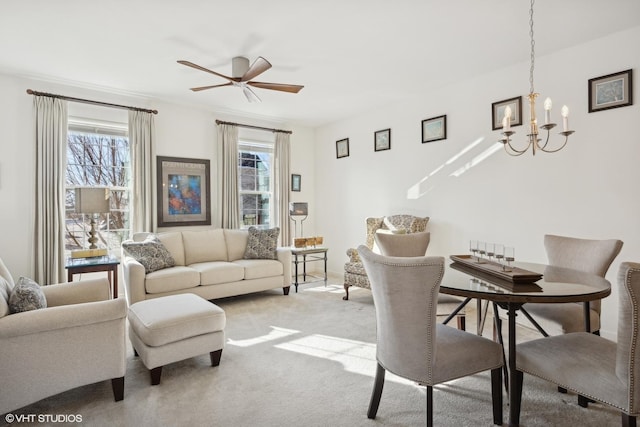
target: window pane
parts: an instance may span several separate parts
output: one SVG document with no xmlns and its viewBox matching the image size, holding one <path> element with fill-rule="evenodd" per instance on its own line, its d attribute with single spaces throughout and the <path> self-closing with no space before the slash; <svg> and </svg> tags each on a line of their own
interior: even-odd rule
<svg viewBox="0 0 640 427">
<path fill-rule="evenodd" d="M 271 166 L 273 155 L 272 144 L 262 144 L 258 147 L 247 145 L 243 146 L 241 142 L 239 150 L 238 178 L 239 182 L 241 223 L 242 227 L 256 226 L 262 228 L 269 228 L 272 213 L 270 201 L 272 196 L 271 179 Z"/>
</svg>

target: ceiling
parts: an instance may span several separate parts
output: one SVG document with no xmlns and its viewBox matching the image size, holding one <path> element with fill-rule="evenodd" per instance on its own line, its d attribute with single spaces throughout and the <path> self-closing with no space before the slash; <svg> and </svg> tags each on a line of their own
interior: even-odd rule
<svg viewBox="0 0 640 427">
<path fill-rule="evenodd" d="M 238 0 L 232 1 L 198 0 L 107 0 L 100 2 L 81 0 L 3 0 L 0 21 L 0 73 L 201 107 L 212 111 L 270 121 L 316 127 L 366 111 L 427 93 L 428 89 L 529 60 L 529 0 L 367 0 Z M 535 37 L 538 56 L 640 25 L 640 0 L 538 0 L 535 6 Z M 187 60 L 229 76 L 233 56 L 246 56 L 252 61 L 261 55 L 274 65 L 256 80 L 305 85 L 298 95 L 255 88 L 263 103 L 249 104 L 239 88 L 226 87 L 192 93 L 188 88 L 225 83 L 222 78 L 178 64 L 176 60 Z M 528 87 L 528 76 L 523 76 L 523 87 Z"/>
</svg>

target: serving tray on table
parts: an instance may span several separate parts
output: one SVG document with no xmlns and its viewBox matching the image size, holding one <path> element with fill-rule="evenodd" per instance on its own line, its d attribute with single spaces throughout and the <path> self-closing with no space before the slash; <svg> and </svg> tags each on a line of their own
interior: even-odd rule
<svg viewBox="0 0 640 427">
<path fill-rule="evenodd" d="M 529 284 L 541 279 L 543 275 L 538 273 L 516 267 L 512 267 L 512 271 L 503 271 L 502 265 L 496 262 L 484 260 L 480 263 L 470 255 L 451 255 L 450 257 L 455 263 L 459 263 L 465 266 L 482 272 L 506 281 L 516 284 Z"/>
</svg>

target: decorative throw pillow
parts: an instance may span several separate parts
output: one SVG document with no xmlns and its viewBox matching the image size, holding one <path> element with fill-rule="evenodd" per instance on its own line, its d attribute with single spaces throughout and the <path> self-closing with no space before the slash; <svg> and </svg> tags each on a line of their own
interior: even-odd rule
<svg viewBox="0 0 640 427">
<path fill-rule="evenodd" d="M 277 241 L 280 229 L 277 227 L 265 230 L 261 230 L 254 227 L 249 227 L 248 232 L 248 238 L 247 245 L 244 256 L 244 259 L 277 259 L 277 255 L 276 251 L 277 247 Z"/>
<path fill-rule="evenodd" d="M 143 265 L 147 274 L 162 269 L 175 266 L 175 261 L 169 252 L 155 234 L 149 234 L 144 241 L 139 242 L 129 241 L 123 242 L 122 246 L 126 254 L 134 258 Z"/>
<path fill-rule="evenodd" d="M 40 286 L 30 278 L 21 277 L 13 289 L 9 297 L 9 307 L 11 313 L 17 313 L 39 309 L 48 307 L 45 296 Z"/>
</svg>

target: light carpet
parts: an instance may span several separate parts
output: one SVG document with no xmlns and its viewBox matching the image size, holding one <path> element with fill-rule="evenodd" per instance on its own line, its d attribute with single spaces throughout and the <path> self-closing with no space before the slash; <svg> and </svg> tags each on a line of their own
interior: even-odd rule
<svg viewBox="0 0 640 427">
<path fill-rule="evenodd" d="M 371 293 L 367 290 L 352 287 L 350 301 L 344 301 L 340 277 L 326 285 L 322 282 L 301 285 L 297 294 L 293 290 L 287 297 L 277 290 L 215 301 L 227 314 L 227 340 L 219 367 L 210 367 L 209 354 L 164 366 L 160 385 L 151 387 L 148 372 L 128 345 L 124 401 L 114 403 L 110 381 L 89 385 L 65 392 L 20 409 L 12 414 L 48 414 L 81 415 L 83 426 L 424 426 L 426 418 L 425 389 L 388 373 L 376 421 L 366 417 L 375 371 L 375 313 Z M 590 404 L 588 409 L 578 407 L 576 395 L 557 393 L 555 385 L 525 375 L 521 426 L 620 426 L 619 412 L 600 404 Z M 445 426 L 469 426 L 492 425 L 489 373 L 483 373 L 434 387 L 434 424 Z M 467 330 L 476 331 L 475 315 L 472 307 L 467 319 Z M 507 398 L 505 393 L 504 422 L 508 422 Z M 82 358 L 82 349 L 78 348 L 78 358 Z"/>
</svg>

